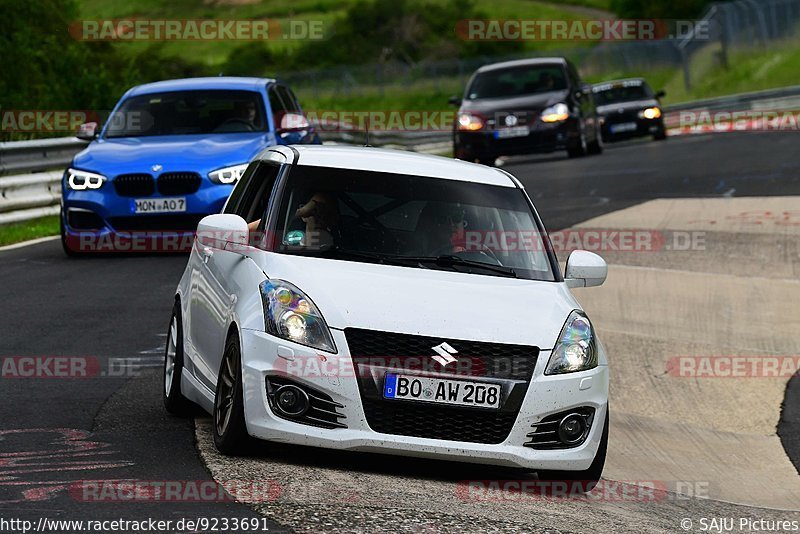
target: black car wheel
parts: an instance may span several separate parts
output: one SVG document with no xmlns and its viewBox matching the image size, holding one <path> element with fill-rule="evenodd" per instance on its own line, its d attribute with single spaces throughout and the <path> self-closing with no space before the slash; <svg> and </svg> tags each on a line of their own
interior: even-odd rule
<svg viewBox="0 0 800 534">
<path fill-rule="evenodd" d="M 654 140 L 661 141 L 666 139 L 667 137 L 666 131 L 664 126 L 662 124 L 661 127 L 654 133 L 653 138 Z"/>
<path fill-rule="evenodd" d="M 600 129 L 596 127 L 595 132 L 595 138 L 592 142 L 588 144 L 588 153 L 592 155 L 597 155 L 602 154 L 604 149 L 602 135 Z"/>
<path fill-rule="evenodd" d="M 579 126 L 579 133 L 576 139 L 570 140 L 567 145 L 567 151 L 568 157 L 573 158 L 581 157 L 586 155 L 588 149 L 584 131 L 582 127 Z"/>
<path fill-rule="evenodd" d="M 164 384 L 163 397 L 165 409 L 170 413 L 177 416 L 186 416 L 191 414 L 193 405 L 181 392 L 181 378 L 184 365 L 183 336 L 180 304 L 176 301 L 174 306 L 169 328 L 164 361 Z"/>
<path fill-rule="evenodd" d="M 609 430 L 609 411 L 607 408 L 605 422 L 599 446 L 593 462 L 587 470 L 579 471 L 542 471 L 538 472 L 539 479 L 549 481 L 562 481 L 574 483 L 570 491 L 583 492 L 588 492 L 595 488 L 601 478 L 606 458 L 607 453 Z"/>
<path fill-rule="evenodd" d="M 220 370 L 218 374 L 213 415 L 213 435 L 216 448 L 225 455 L 238 455 L 245 451 L 251 443 L 251 439 L 247 431 L 244 413 L 241 354 L 238 337 L 232 334 L 226 343 Z"/>
</svg>

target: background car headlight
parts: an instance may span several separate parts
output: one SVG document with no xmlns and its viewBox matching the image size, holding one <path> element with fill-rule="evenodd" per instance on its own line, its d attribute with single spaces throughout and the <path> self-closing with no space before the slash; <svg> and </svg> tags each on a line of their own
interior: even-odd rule
<svg viewBox="0 0 800 534">
<path fill-rule="evenodd" d="M 598 361 L 594 332 L 588 317 L 582 312 L 574 309 L 570 314 L 560 334 L 545 371 L 546 375 L 560 374 L 587 370 L 597 367 Z"/>
<path fill-rule="evenodd" d="M 216 170 L 209 173 L 209 177 L 213 182 L 223 184 L 229 184 L 237 182 L 244 173 L 249 164 L 245 163 Z"/>
<path fill-rule="evenodd" d="M 569 109 L 567 105 L 563 103 L 558 103 L 554 105 L 546 108 L 542 111 L 541 118 L 542 121 L 548 123 L 564 121 L 569 117 Z"/>
<path fill-rule="evenodd" d="M 97 189 L 101 188 L 106 180 L 106 177 L 102 175 L 70 168 L 67 171 L 67 183 L 70 189 L 75 190 Z"/>
<path fill-rule="evenodd" d="M 653 119 L 661 117 L 662 113 L 659 107 L 651 107 L 643 110 L 638 113 L 640 118 Z"/>
<path fill-rule="evenodd" d="M 462 131 L 476 131 L 482 129 L 484 126 L 484 121 L 480 116 L 469 113 L 462 113 L 458 115 L 458 129 Z"/>
<path fill-rule="evenodd" d="M 328 327 L 319 311 L 313 302 L 295 286 L 285 281 L 279 280 L 266 280 L 260 284 L 260 288 L 265 317 L 265 323 L 266 331 L 275 336 L 321 350 L 336 353 L 336 349 Z"/>
</svg>

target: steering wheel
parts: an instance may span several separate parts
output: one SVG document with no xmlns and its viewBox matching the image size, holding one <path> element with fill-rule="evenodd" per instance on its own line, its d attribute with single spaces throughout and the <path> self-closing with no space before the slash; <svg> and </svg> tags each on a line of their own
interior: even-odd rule
<svg viewBox="0 0 800 534">
<path fill-rule="evenodd" d="M 479 244 L 480 250 L 471 250 L 467 251 L 453 252 L 453 244 L 449 244 L 436 249 L 432 254 L 433 256 L 448 255 L 453 255 L 457 256 L 465 252 L 470 253 L 477 253 L 492 259 L 498 265 L 503 265 L 495 253 L 490 248 L 483 244 Z"/>
</svg>

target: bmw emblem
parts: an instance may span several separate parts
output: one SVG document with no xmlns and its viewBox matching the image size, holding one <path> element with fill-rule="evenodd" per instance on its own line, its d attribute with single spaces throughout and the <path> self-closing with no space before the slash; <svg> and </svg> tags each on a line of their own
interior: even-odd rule
<svg viewBox="0 0 800 534">
<path fill-rule="evenodd" d="M 163 166 L 159 164 L 154 164 L 153 166 L 152 164 L 151 170 L 154 172 L 158 172 L 162 170 L 163 168 Z"/>
</svg>

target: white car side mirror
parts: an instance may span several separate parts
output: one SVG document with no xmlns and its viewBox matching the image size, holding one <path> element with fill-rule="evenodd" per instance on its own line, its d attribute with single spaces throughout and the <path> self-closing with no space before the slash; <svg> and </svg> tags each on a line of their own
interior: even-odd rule
<svg viewBox="0 0 800 534">
<path fill-rule="evenodd" d="M 206 246 L 222 249 L 226 244 L 231 243 L 238 245 L 249 245 L 249 232 L 247 223 L 242 217 L 232 214 L 214 214 L 205 217 L 199 222 L 196 235 L 198 242 Z"/>
<path fill-rule="evenodd" d="M 594 253 L 583 250 L 575 250 L 568 256 L 566 264 L 564 278 L 568 287 L 589 287 L 602 285 L 607 278 L 608 268 L 607 264 L 602 257 Z"/>
</svg>

